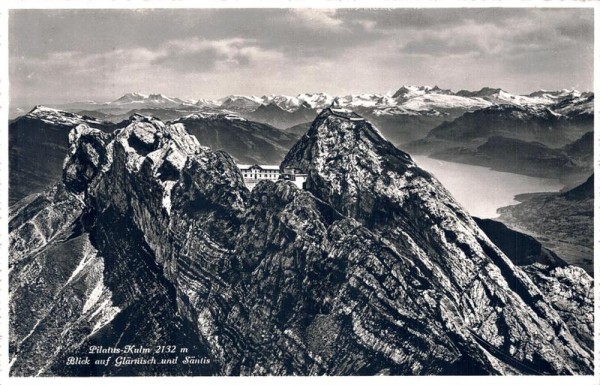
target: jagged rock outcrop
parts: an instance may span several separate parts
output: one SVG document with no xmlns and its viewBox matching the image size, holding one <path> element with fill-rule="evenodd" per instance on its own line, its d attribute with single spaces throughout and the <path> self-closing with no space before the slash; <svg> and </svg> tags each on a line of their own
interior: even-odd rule
<svg viewBox="0 0 600 385">
<path fill-rule="evenodd" d="M 11 205 L 28 195 L 42 192 L 50 185 L 60 181 L 62 170 L 62 164 L 69 147 L 69 133 L 72 128 L 82 124 L 108 132 L 114 131 L 119 126 L 109 122 L 101 121 L 91 117 L 79 115 L 42 106 L 37 106 L 28 113 L 12 121 L 9 126 L 9 179 L 10 183 L 9 196 Z"/>
<path fill-rule="evenodd" d="M 71 147 L 65 163 L 62 182 L 42 195 L 20 202 L 11 213 L 11 375 L 193 374 L 254 375 L 445 374 L 586 374 L 592 371 L 592 348 L 570 329 L 580 314 L 560 311 L 544 293 L 556 289 L 545 285 L 539 287 L 494 245 L 438 182 L 385 139 L 364 118 L 344 110 L 326 109 L 319 115 L 307 133 L 288 154 L 281 167 L 296 167 L 309 174 L 307 192 L 286 181 L 261 181 L 250 193 L 230 154 L 202 147 L 179 123 L 166 124 L 147 116 L 133 116 L 125 127 L 109 135 L 82 125 L 70 132 Z M 210 365 L 168 365 L 65 367 L 65 358 L 99 344 L 116 347 L 132 344 L 186 346 L 194 355 L 210 357 Z"/>
<path fill-rule="evenodd" d="M 582 268 L 574 266 L 550 266 L 538 263 L 534 263 L 523 268 L 545 295 L 548 300 L 566 323 L 574 337 L 587 347 L 593 348 L 594 342 L 594 319 L 593 280 Z"/>
</svg>

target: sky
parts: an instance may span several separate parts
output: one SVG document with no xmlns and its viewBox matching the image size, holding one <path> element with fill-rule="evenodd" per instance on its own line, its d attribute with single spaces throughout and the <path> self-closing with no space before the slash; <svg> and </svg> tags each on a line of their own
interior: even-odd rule
<svg viewBox="0 0 600 385">
<path fill-rule="evenodd" d="M 463 89 L 476 90 L 485 86 L 498 87 L 513 93 L 524 94 L 540 89 L 576 89 L 584 91 L 593 90 L 593 10 L 589 8 L 571 9 L 536 9 L 465 8 L 461 9 L 205 9 L 85 10 L 11 10 L 9 14 L 9 68 L 10 98 L 13 105 L 61 103 L 84 100 L 110 101 L 128 92 L 158 93 L 185 98 L 217 98 L 232 94 L 257 95 L 281 94 L 294 95 L 305 92 L 326 92 L 333 95 L 392 92 L 404 85 L 435 85 L 456 91 Z"/>
</svg>

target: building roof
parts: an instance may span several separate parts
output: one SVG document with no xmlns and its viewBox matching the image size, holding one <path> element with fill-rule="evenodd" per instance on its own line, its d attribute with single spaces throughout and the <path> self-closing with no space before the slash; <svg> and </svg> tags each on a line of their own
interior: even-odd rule
<svg viewBox="0 0 600 385">
<path fill-rule="evenodd" d="M 253 168 L 258 168 L 264 170 L 276 170 L 278 171 L 280 169 L 278 165 L 260 165 L 256 164 L 252 165 L 244 164 L 237 164 L 237 167 L 241 170 L 247 170 Z"/>
<path fill-rule="evenodd" d="M 328 109 L 333 115 L 344 118 L 354 121 L 362 121 L 365 119 L 351 110 L 344 108 L 339 108 L 329 107 Z"/>
</svg>

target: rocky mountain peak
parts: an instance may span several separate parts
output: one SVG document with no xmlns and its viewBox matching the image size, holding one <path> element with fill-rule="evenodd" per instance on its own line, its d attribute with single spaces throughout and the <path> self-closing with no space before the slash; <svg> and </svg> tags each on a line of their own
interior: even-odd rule
<svg viewBox="0 0 600 385">
<path fill-rule="evenodd" d="M 148 95 L 148 98 L 150 99 L 154 99 L 161 100 L 159 99 L 164 99 L 168 98 L 164 95 L 160 93 L 155 93 L 157 94 L 152 94 Z"/>
<path fill-rule="evenodd" d="M 364 118 L 350 109 L 337 107 L 334 101 L 331 106 L 322 110 L 310 127 L 306 135 L 291 149 L 283 163 L 286 166 L 295 167 L 307 172 L 311 170 L 320 170 L 329 160 L 337 155 L 352 156 L 354 163 L 359 163 L 363 166 L 377 170 L 383 158 L 391 154 L 395 155 L 408 162 L 412 162 L 409 156 L 396 148 L 384 138 L 380 131 Z M 366 161 L 358 162 L 359 154 L 365 157 Z"/>
<path fill-rule="evenodd" d="M 497 96 L 506 92 L 500 88 L 488 87 L 484 87 L 477 91 L 461 90 L 455 94 L 459 96 L 474 97 L 481 97 L 483 98 Z"/>
<path fill-rule="evenodd" d="M 418 91 L 425 91 L 425 90 L 424 86 L 418 87 L 414 86 L 410 86 L 402 85 L 392 96 L 392 98 L 407 98 L 411 96 L 411 94 L 412 94 Z"/>
<path fill-rule="evenodd" d="M 307 188 L 313 195 L 328 203 L 342 214 L 354 218 L 375 233 L 387 239 L 387 244 L 396 250 L 408 247 L 406 259 L 425 275 L 436 293 L 462 292 L 464 288 L 477 282 L 492 292 L 509 289 L 517 297 L 508 296 L 504 304 L 526 314 L 529 321 L 516 320 L 508 312 L 496 313 L 491 317 L 503 324 L 520 324 L 517 329 L 525 330 L 537 323 L 539 314 L 555 314 L 547 318 L 548 327 L 558 321 L 558 316 L 540 297 L 533 283 L 494 246 L 473 220 L 436 179 L 416 165 L 409 156 L 388 143 L 370 123 L 347 112 L 329 108 L 319 115 L 308 132 L 289 153 L 283 163 L 283 167 L 297 167 L 309 174 Z M 469 327 L 484 333 L 488 321 L 476 322 Z M 463 311 L 455 307 L 453 316 L 465 320 Z M 562 366 L 555 358 L 543 358 Z M 486 277 L 474 278 L 485 270 Z M 479 335 L 484 341 L 492 337 Z M 455 327 L 443 321 L 450 328 Z"/>
<path fill-rule="evenodd" d="M 342 104 L 340 98 L 336 97 L 332 102 L 330 106 L 330 108 L 335 108 L 339 109 L 342 108 Z"/>
<path fill-rule="evenodd" d="M 153 194 L 160 197 L 160 205 L 169 213 L 171 190 L 181 178 L 185 168 L 206 168 L 215 154 L 199 144 L 198 140 L 187 132 L 182 123 L 165 123 L 155 118 L 138 114 L 131 117 L 127 126 L 111 135 L 84 125 L 77 126 L 70 134 L 71 147 L 69 155 L 65 161 L 63 179 L 66 187 L 77 193 L 84 192 L 97 196 L 102 189 L 108 194 L 103 198 L 118 196 L 114 185 L 106 184 L 102 187 L 94 180 L 101 179 L 106 183 L 110 178 L 103 174 L 112 174 L 115 178 L 122 179 L 124 184 L 121 188 L 130 192 L 150 183 L 155 186 Z M 229 171 L 223 173 L 227 176 L 238 171 L 231 158 L 227 159 Z M 137 179 L 140 185 L 130 185 L 131 181 Z M 122 191 L 121 199 L 126 200 L 126 191 Z M 216 178 L 219 171 L 210 169 Z M 239 178 L 231 178 L 240 185 Z M 223 158 L 221 154 L 216 158 Z M 113 194 L 107 193 L 112 190 Z"/>
<path fill-rule="evenodd" d="M 147 99 L 148 97 L 147 95 L 137 92 L 129 92 L 114 101 L 116 103 L 126 103 L 134 101 L 141 101 Z"/>
<path fill-rule="evenodd" d="M 504 92 L 504 90 L 500 88 L 487 87 L 483 87 L 481 90 L 477 91 L 477 94 L 481 96 L 487 96 L 500 93 L 500 92 Z"/>
<path fill-rule="evenodd" d="M 255 112 L 280 112 L 284 111 L 281 107 L 274 102 L 269 102 L 271 103 L 260 105 Z"/>
</svg>

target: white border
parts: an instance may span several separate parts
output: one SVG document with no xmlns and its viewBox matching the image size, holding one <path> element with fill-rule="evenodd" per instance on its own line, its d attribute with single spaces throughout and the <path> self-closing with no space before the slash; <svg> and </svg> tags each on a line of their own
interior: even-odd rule
<svg viewBox="0 0 600 385">
<path fill-rule="evenodd" d="M 0 267 L 0 338 L 0 382 L 5 382 L 8 362 L 8 334 L 9 330 L 8 313 L 8 158 L 8 112 L 9 108 L 8 85 L 9 81 L 8 72 L 8 9 L 3 7 L 0 11 L 0 56 L 2 60 L 0 60 L 0 121 L 4 123 L 0 132 L 0 222 L 1 226 L 0 233 L 0 256 L 1 260 Z"/>
<path fill-rule="evenodd" d="M 598 131 L 600 121 L 599 108 L 600 104 L 596 98 L 600 84 L 600 65 L 598 60 L 600 51 L 600 3 L 595 3 L 594 14 L 594 92 L 595 96 L 594 101 L 594 199 L 594 281 L 594 375 L 597 385 L 600 381 L 600 338 L 600 322 L 599 317 L 600 313 L 598 310 L 600 289 L 599 291 L 598 279 L 600 276 L 600 264 L 598 258 L 600 247 L 600 221 L 598 217 L 600 203 L 599 194 L 600 188 L 598 184 L 600 181 L 598 163 L 600 159 L 598 152 L 600 148 L 599 143 L 600 135 Z"/>
<path fill-rule="evenodd" d="M 191 0 L 54 0 L 50 1 L 38 0 L 4 0 L 2 7 L 13 9 L 57 9 L 70 8 L 97 9 L 112 8 L 116 9 L 139 8 L 288 8 L 465 8 L 533 8 L 538 7 L 549 8 L 594 8 L 598 7 L 598 1 L 590 0 L 575 1 L 571 0 L 548 0 L 544 1 L 538 0 L 204 0 L 200 2 Z"/>
<path fill-rule="evenodd" d="M 582 1 L 563 1 L 489 0 L 485 1 L 447 0 L 434 1 L 430 0 L 301 0 L 205 0 L 201 2 L 190 0 L 80 0 L 0 0 L 0 48 L 1 52 L 0 69 L 0 119 L 4 122 L 0 135 L 0 257 L 2 261 L 0 267 L 0 384 L 104 384 L 108 383 L 134 385 L 173 384 L 228 384 L 232 382 L 243 384 L 280 384 L 283 380 L 287 385 L 314 382 L 322 384 L 357 384 L 366 382 L 380 384 L 428 384 L 432 382 L 448 385 L 505 384 L 509 382 L 513 385 L 539 383 L 550 385 L 579 384 L 600 384 L 600 321 L 598 317 L 599 286 L 596 280 L 594 289 L 595 307 L 595 376 L 536 376 L 476 377 L 458 376 L 418 377 L 414 376 L 392 377 L 192 377 L 152 377 L 56 378 L 8 377 L 8 193 L 8 9 L 51 9 L 74 8 L 97 9 L 110 8 L 115 9 L 138 8 L 350 8 L 458 8 L 466 7 L 499 8 L 594 8 L 594 93 L 598 95 L 599 80 L 600 0 Z M 595 277 L 600 277 L 600 265 L 596 257 L 600 248 L 600 219 L 594 214 Z M 594 108 L 595 114 L 595 146 L 594 163 L 596 169 L 600 161 L 598 153 L 600 136 L 598 130 L 600 121 L 598 103 L 596 99 Z M 595 214 L 600 206 L 598 197 L 600 177 L 595 172 Z"/>
</svg>

